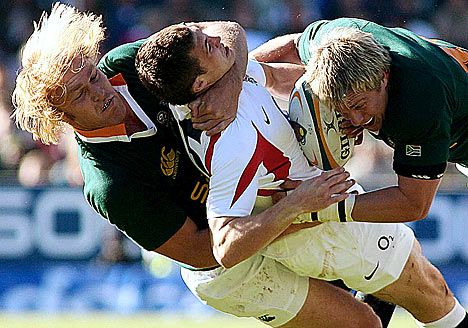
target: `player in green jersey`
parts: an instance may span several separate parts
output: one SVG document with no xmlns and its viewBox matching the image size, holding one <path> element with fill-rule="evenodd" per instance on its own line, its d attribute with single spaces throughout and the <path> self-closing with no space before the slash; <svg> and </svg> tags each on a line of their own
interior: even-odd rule
<svg viewBox="0 0 468 328">
<path fill-rule="evenodd" d="M 422 219 L 427 215 L 448 161 L 456 163 L 462 168 L 468 164 L 468 52 L 447 42 L 426 40 L 405 29 L 384 27 L 365 20 L 346 18 L 314 22 L 301 34 L 283 36 L 264 45 L 254 53 L 259 60 L 274 61 L 285 61 L 306 64 L 309 83 L 313 91 L 323 101 L 333 106 L 349 120 L 341 126 L 345 132 L 354 137 L 365 129 L 394 148 L 394 169 L 398 177 L 398 184 L 356 197 L 356 204 L 351 215 L 354 220 L 363 221 L 401 222 Z"/>
<path fill-rule="evenodd" d="M 80 148 L 80 163 L 84 177 L 86 197 L 92 206 L 104 217 L 124 231 L 140 245 L 197 268 L 205 268 L 217 265 L 212 255 L 209 236 L 203 216 L 206 187 L 206 180 L 191 164 L 172 128 L 171 117 L 166 115 L 166 107 L 143 91 L 134 71 L 133 58 L 139 42 L 127 45 L 113 51 L 103 59 L 97 69 L 96 62 L 99 45 L 103 38 L 101 19 L 90 13 L 85 14 L 65 5 L 54 5 L 50 16 L 44 16 L 25 46 L 22 55 L 22 63 L 13 97 L 16 109 L 15 114 L 18 125 L 46 143 L 56 143 L 63 124 L 67 123 L 74 128 Z M 311 322 L 324 323 L 321 327 L 340 325 L 344 327 L 380 327 L 379 320 L 369 307 L 357 301 L 349 294 L 329 284 L 297 275 L 268 259 L 258 258 L 261 271 L 280 276 L 283 280 L 281 285 L 269 290 L 281 296 L 273 300 L 272 310 L 291 320 L 282 322 L 277 326 L 292 327 L 311 327 Z M 338 177 L 338 181 L 346 180 L 347 174 L 337 170 L 323 175 L 303 189 L 305 195 L 314 198 L 318 190 L 327 192 L 326 204 L 335 192 L 330 177 Z M 286 197 L 282 206 L 289 201 L 291 222 L 294 218 L 296 197 Z M 330 316 L 345 307 L 350 317 L 336 317 L 331 323 Z M 276 318 L 260 309 L 259 320 L 270 322 Z M 230 23 L 231 37 L 243 32 L 238 25 Z M 222 78 L 229 78 L 229 74 L 245 74 L 241 63 L 237 71 L 231 71 Z M 232 99 L 232 91 L 226 90 L 225 96 Z M 268 287 L 258 285 L 259 293 Z M 327 298 L 326 305 L 317 294 Z M 289 303 L 282 302 L 285 297 L 293 300 Z M 233 49 L 241 51 L 235 44 L 230 44 Z M 201 27 L 217 23 L 201 23 Z M 300 293 L 291 292 L 300 287 Z M 199 103 L 202 110 L 206 107 Z"/>
</svg>

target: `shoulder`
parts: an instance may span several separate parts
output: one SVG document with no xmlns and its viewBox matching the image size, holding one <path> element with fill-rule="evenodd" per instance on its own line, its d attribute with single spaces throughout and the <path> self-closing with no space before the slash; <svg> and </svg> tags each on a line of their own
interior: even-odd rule
<svg viewBox="0 0 468 328">
<path fill-rule="evenodd" d="M 108 77 L 113 77 L 116 73 L 121 72 L 126 70 L 133 71 L 135 70 L 134 64 L 135 58 L 139 48 L 146 39 L 142 39 L 131 43 L 127 43 L 119 46 L 111 50 L 102 57 L 98 64 L 98 68 L 104 72 Z"/>
</svg>

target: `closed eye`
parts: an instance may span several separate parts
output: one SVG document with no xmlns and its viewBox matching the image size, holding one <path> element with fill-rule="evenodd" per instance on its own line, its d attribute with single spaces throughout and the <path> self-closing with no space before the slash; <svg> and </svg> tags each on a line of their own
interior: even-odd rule
<svg viewBox="0 0 468 328">
<path fill-rule="evenodd" d="M 99 79 L 99 75 L 97 69 L 96 69 L 93 76 L 92 76 L 90 80 L 91 82 L 95 82 Z"/>
</svg>

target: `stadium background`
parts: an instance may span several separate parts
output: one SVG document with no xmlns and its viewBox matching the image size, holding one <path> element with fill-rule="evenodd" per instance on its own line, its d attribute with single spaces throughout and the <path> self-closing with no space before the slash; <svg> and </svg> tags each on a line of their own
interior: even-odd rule
<svg viewBox="0 0 468 328">
<path fill-rule="evenodd" d="M 146 260 L 147 266 L 142 265 L 139 249 L 100 218 L 86 205 L 80 190 L 82 182 L 76 159 L 76 151 L 71 133 L 67 133 L 59 146 L 46 147 L 31 140 L 30 136 L 16 129 L 10 119 L 11 109 L 10 97 L 18 67 L 18 50 L 32 31 L 32 20 L 38 20 L 43 10 L 50 10 L 52 0 L 16 0 L 0 2 L 0 21 L 3 31 L 0 38 L 0 327 L 7 327 L 184 327 L 259 327 L 254 321 L 235 319 L 229 320 L 199 303 L 188 291 L 181 281 L 177 268 L 163 257 L 153 257 Z M 345 16 L 369 19 L 385 25 L 405 27 L 427 37 L 439 37 L 468 48 L 468 0 L 235 0 L 230 1 L 216 0 L 195 1 L 185 0 L 77 0 L 67 2 L 83 10 L 90 10 L 103 16 L 107 31 L 107 39 L 103 46 L 102 53 L 119 44 L 145 37 L 167 25 L 183 21 L 214 20 L 236 20 L 246 28 L 250 50 L 277 34 L 300 32 L 312 20 Z M 468 226 L 468 181 L 450 165 L 428 219 L 411 225 L 422 242 L 425 253 L 441 270 L 460 301 L 468 307 L 468 244 L 466 237 Z M 357 147 L 355 157 L 347 166 L 367 189 L 394 181 L 391 165 L 391 150 L 366 136 L 364 145 Z M 392 327 L 408 327 L 407 319 L 398 316 Z"/>
</svg>

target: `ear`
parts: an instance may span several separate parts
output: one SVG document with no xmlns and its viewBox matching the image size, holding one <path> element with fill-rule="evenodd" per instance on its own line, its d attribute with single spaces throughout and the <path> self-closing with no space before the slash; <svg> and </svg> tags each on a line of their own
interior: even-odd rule
<svg viewBox="0 0 468 328">
<path fill-rule="evenodd" d="M 199 75 L 197 77 L 192 85 L 192 91 L 196 94 L 204 90 L 208 87 L 208 83 L 204 77 L 204 75 Z"/>
<path fill-rule="evenodd" d="M 383 77 L 382 84 L 383 88 L 386 88 L 387 87 L 390 75 L 390 72 L 388 71 L 386 72 L 385 72 Z"/>
</svg>

